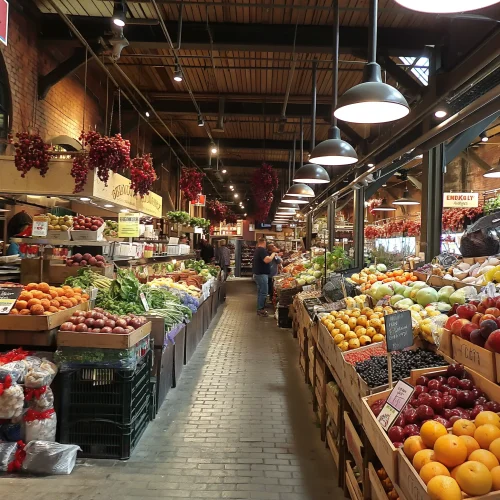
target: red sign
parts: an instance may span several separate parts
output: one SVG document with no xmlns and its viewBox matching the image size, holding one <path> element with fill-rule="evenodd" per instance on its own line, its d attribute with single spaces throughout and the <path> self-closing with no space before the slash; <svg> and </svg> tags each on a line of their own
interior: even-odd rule
<svg viewBox="0 0 500 500">
<path fill-rule="evenodd" d="M 8 23 L 9 3 L 5 0 L 0 0 L 0 41 L 7 45 L 8 31 Z"/>
<path fill-rule="evenodd" d="M 191 200 L 191 205 L 198 206 L 205 206 L 206 200 L 206 195 L 204 195 L 200 193 L 200 194 L 197 195 L 197 199 L 192 201 Z"/>
</svg>

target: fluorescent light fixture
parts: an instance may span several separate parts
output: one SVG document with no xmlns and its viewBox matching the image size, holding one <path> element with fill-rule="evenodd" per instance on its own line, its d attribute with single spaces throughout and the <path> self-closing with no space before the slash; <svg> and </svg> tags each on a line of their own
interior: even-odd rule
<svg viewBox="0 0 500 500">
<path fill-rule="evenodd" d="M 90 201 L 90 198 L 86 197 L 82 197 L 80 198 L 79 199 L 79 200 L 85 202 Z"/>
<path fill-rule="evenodd" d="M 127 209 L 121 209 L 120 212 L 124 213 L 128 213 L 130 211 Z"/>
<path fill-rule="evenodd" d="M 434 116 L 437 118 L 442 118 L 446 117 L 448 113 L 447 112 L 446 110 L 440 110 L 442 109 L 435 111 Z"/>
<path fill-rule="evenodd" d="M 458 13 L 476 10 L 497 4 L 500 0 L 396 0 L 396 2 L 402 6 L 412 10 L 420 12 L 437 14 L 442 13 Z"/>
<path fill-rule="evenodd" d="M 111 208 L 115 206 L 111 204 L 110 204 L 106 204 L 105 203 L 104 208 Z"/>
</svg>

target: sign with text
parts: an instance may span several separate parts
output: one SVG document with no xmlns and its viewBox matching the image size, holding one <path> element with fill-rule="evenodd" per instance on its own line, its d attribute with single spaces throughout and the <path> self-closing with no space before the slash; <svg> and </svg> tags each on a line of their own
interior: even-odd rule
<svg viewBox="0 0 500 500">
<path fill-rule="evenodd" d="M 377 418 L 378 421 L 385 431 L 387 432 L 398 417 L 401 412 L 410 399 L 414 391 L 414 387 L 400 379 L 391 392 L 385 404 Z"/>
<path fill-rule="evenodd" d="M 21 293 L 24 287 L 20 286 L 0 286 L 0 314 L 9 314 Z"/>
<path fill-rule="evenodd" d="M 479 193 L 443 193 L 443 208 L 477 208 L 479 205 Z"/>
<path fill-rule="evenodd" d="M 48 217 L 43 215 L 33 216 L 32 231 L 32 236 L 43 237 L 47 237 L 48 227 Z"/>
<path fill-rule="evenodd" d="M 139 237 L 140 233 L 139 223 L 140 223 L 140 213 L 120 213 L 118 217 L 118 236 L 128 238 Z"/>
<path fill-rule="evenodd" d="M 7 45 L 8 35 L 8 31 L 9 9 L 9 4 L 7 0 L 0 0 L 0 41 L 6 45 Z"/>
<path fill-rule="evenodd" d="M 384 317 L 385 322 L 387 349 L 389 352 L 398 351 L 408 347 L 412 346 L 414 341 L 413 336 L 413 331 L 412 327 L 411 314 L 409 310 L 405 310 L 393 314 L 389 314 Z"/>
<path fill-rule="evenodd" d="M 192 200 L 190 203 L 195 206 L 205 206 L 206 202 L 206 195 L 204 195 L 200 193 L 199 195 L 198 193 L 196 200 Z"/>
</svg>

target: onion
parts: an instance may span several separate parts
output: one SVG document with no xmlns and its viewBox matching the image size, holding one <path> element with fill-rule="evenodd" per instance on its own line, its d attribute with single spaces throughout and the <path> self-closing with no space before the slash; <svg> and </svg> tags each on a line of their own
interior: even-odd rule
<svg viewBox="0 0 500 500">
<path fill-rule="evenodd" d="M 86 323 L 87 327 L 92 328 L 94 327 L 95 321 L 93 318 L 86 318 L 85 321 L 85 325 Z"/>
<path fill-rule="evenodd" d="M 74 331 L 75 329 L 75 325 L 71 322 L 66 322 L 62 324 L 60 328 L 60 331 Z"/>
<path fill-rule="evenodd" d="M 128 324 L 126 320 L 122 318 L 116 320 L 116 326 L 119 327 L 125 328 Z"/>
<path fill-rule="evenodd" d="M 102 313 L 98 312 L 93 312 L 93 313 L 92 317 L 97 320 L 98 319 L 103 319 L 104 317 L 104 315 Z"/>
<path fill-rule="evenodd" d="M 103 326 L 105 327 L 101 328 L 101 333 L 112 333 L 112 328 L 107 326 Z"/>
<path fill-rule="evenodd" d="M 112 329 L 116 326 L 115 321 L 111 320 L 112 319 L 108 319 L 104 321 L 105 328 L 106 327 L 108 327 Z"/>
<path fill-rule="evenodd" d="M 112 332 L 116 334 L 124 334 L 126 333 L 124 329 L 124 328 L 118 326 L 114 328 L 113 328 Z"/>
<path fill-rule="evenodd" d="M 92 331 L 94 333 L 101 333 L 101 329 L 99 328 L 93 328 Z"/>
<path fill-rule="evenodd" d="M 130 322 L 129 324 L 134 330 L 140 328 L 142 325 L 142 323 L 139 318 L 133 318 Z"/>
<path fill-rule="evenodd" d="M 88 327 L 83 323 L 79 323 L 81 324 L 76 325 L 75 330 L 77 332 L 86 332 L 88 331 Z"/>
<path fill-rule="evenodd" d="M 76 325 L 84 323 L 86 318 L 82 316 L 81 316 L 74 318 L 72 321 L 73 324 Z"/>
<path fill-rule="evenodd" d="M 104 319 L 95 319 L 94 323 L 94 327 L 97 328 L 103 328 L 105 326 L 105 322 Z"/>
<path fill-rule="evenodd" d="M 92 312 L 94 311 L 88 311 L 85 313 L 85 317 L 88 318 L 92 318 L 94 313 Z"/>
</svg>

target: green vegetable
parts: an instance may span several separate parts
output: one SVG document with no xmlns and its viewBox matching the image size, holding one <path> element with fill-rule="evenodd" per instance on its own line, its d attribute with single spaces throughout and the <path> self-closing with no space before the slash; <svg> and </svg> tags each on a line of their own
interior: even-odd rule
<svg viewBox="0 0 500 500">
<path fill-rule="evenodd" d="M 179 211 L 171 211 L 167 213 L 167 217 L 170 221 L 181 224 L 186 225 L 188 224 L 191 218 L 189 214 L 187 212 Z"/>
<path fill-rule="evenodd" d="M 134 274 L 130 271 L 126 271 L 119 269 L 117 271 L 117 278 L 111 283 L 110 290 L 110 294 L 112 298 L 124 301 L 124 302 L 137 303 L 139 300 L 139 291 L 140 283 Z"/>
<path fill-rule="evenodd" d="M 144 285 L 140 289 L 140 293 L 144 293 L 145 298 L 151 309 L 162 309 L 167 302 L 175 302 L 179 304 L 181 303 L 180 298 L 175 295 L 164 288 L 154 288 L 150 286 Z"/>
<path fill-rule="evenodd" d="M 77 275 L 73 277 L 69 277 L 65 280 L 64 285 L 68 285 L 74 287 L 80 287 L 84 289 L 88 289 L 93 287 L 97 288 L 101 290 L 109 290 L 113 280 L 93 271 L 89 268 L 79 268 Z"/>
</svg>

